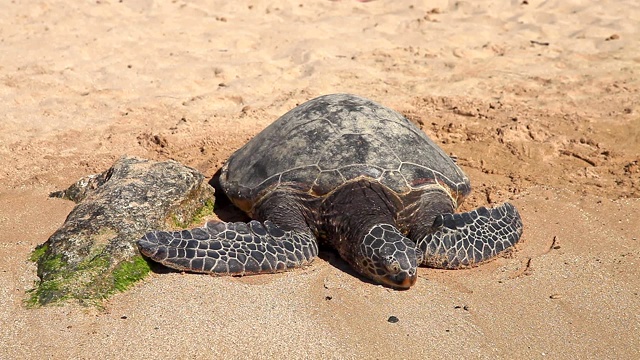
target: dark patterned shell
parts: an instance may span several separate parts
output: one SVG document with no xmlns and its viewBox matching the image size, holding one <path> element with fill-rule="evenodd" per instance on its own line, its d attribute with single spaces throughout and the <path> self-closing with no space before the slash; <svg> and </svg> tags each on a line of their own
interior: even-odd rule
<svg viewBox="0 0 640 360">
<path fill-rule="evenodd" d="M 235 203 L 245 210 L 274 188 L 285 186 L 321 197 L 349 180 L 363 176 L 374 179 L 400 195 L 430 184 L 439 183 L 449 189 L 454 197 L 463 198 L 470 190 L 468 178 L 446 154 L 418 128 L 397 112 L 364 98 L 346 94 L 332 94 L 313 99 L 293 109 L 278 119 L 232 155 L 223 168 L 220 179 L 224 191 Z"/>
</svg>

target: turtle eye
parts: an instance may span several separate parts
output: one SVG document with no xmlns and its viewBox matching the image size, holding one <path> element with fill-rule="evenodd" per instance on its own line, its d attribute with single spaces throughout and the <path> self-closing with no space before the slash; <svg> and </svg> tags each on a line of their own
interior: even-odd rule
<svg viewBox="0 0 640 360">
<path fill-rule="evenodd" d="M 401 268 L 400 263 L 392 256 L 388 256 L 383 258 L 382 262 L 385 268 L 388 272 L 392 274 L 396 274 L 400 272 Z"/>
</svg>

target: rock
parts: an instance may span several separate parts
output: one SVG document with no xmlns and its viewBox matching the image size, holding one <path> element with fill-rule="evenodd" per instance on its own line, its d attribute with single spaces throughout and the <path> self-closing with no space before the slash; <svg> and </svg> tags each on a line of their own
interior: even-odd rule
<svg viewBox="0 0 640 360">
<path fill-rule="evenodd" d="M 214 190 L 205 180 L 204 174 L 173 161 L 158 162 L 134 157 L 123 157 L 104 173 L 83 178 L 66 190 L 52 193 L 51 197 L 59 197 L 78 202 L 64 223 L 45 243 L 37 247 L 30 258 L 37 263 L 39 281 L 28 302 L 33 305 L 45 304 L 68 299 L 78 299 L 83 302 L 101 299 L 117 291 L 121 291 L 144 276 L 150 269 L 148 263 L 140 255 L 135 242 L 148 231 L 158 229 L 176 229 L 203 222 L 206 217 L 213 214 Z"/>
</svg>

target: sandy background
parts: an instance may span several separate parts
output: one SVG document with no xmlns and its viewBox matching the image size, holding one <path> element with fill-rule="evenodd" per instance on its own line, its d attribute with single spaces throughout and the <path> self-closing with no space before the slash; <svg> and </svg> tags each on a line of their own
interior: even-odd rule
<svg viewBox="0 0 640 360">
<path fill-rule="evenodd" d="M 61 359 L 228 358 L 306 358 L 629 359 L 640 358 L 640 4 L 631 0 L 605 2 L 572 0 L 484 1 L 164 1 L 104 0 L 79 2 L 0 0 L 0 287 L 0 359 L 43 358 Z M 35 266 L 24 259 L 62 223 L 74 204 L 46 196 L 88 174 L 101 172 L 124 153 L 156 159 L 175 159 L 211 176 L 233 151 L 290 108 L 321 93 L 350 92 L 369 97 L 404 113 L 458 159 L 475 189 L 463 208 L 511 200 L 522 213 L 526 231 L 516 253 L 474 269 L 458 271 L 420 270 L 416 287 L 402 293 L 366 283 L 345 271 L 345 264 L 328 252 L 307 269 L 283 274 L 240 278 L 222 278 L 174 273 L 153 274 L 127 292 L 115 296 L 98 309 L 70 305 L 30 310 L 24 308 L 25 293 L 36 281 Z M 391 315 L 400 318 L 398 323 L 386 322 Z"/>
</svg>

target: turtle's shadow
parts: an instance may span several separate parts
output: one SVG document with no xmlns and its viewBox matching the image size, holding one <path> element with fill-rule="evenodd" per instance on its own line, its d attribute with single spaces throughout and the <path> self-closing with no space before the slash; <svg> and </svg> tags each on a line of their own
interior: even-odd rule
<svg viewBox="0 0 640 360">
<path fill-rule="evenodd" d="M 322 248 L 317 256 L 339 270 L 352 276 L 360 280 L 364 283 L 375 285 L 381 285 L 364 277 L 355 271 L 331 249 L 326 248 Z M 152 273 L 157 274 L 170 274 L 174 273 L 176 274 L 187 273 L 204 276 L 205 274 L 173 269 L 163 265 L 148 258 L 144 257 L 144 259 L 147 263 Z M 259 276 L 260 274 L 248 275 L 249 276 Z M 297 270 L 295 269 L 291 271 Z"/>
<path fill-rule="evenodd" d="M 221 170 L 220 168 L 209 181 L 209 185 L 213 187 L 215 191 L 215 201 L 214 212 L 219 219 L 225 222 L 247 222 L 252 219 L 242 211 L 233 205 L 231 201 L 223 191 L 219 181 Z"/>
<path fill-rule="evenodd" d="M 159 274 L 181 273 L 183 272 L 183 271 L 170 268 L 158 262 L 156 262 L 145 256 L 143 256 L 143 258 L 149 267 L 149 268 L 152 273 Z"/>
<path fill-rule="evenodd" d="M 324 247 L 322 245 L 319 253 L 317 257 L 329 263 L 332 266 L 345 273 L 355 278 L 360 280 L 361 282 L 373 285 L 382 285 L 363 276 L 357 272 L 346 262 L 342 259 L 336 251 L 330 248 Z"/>
</svg>

